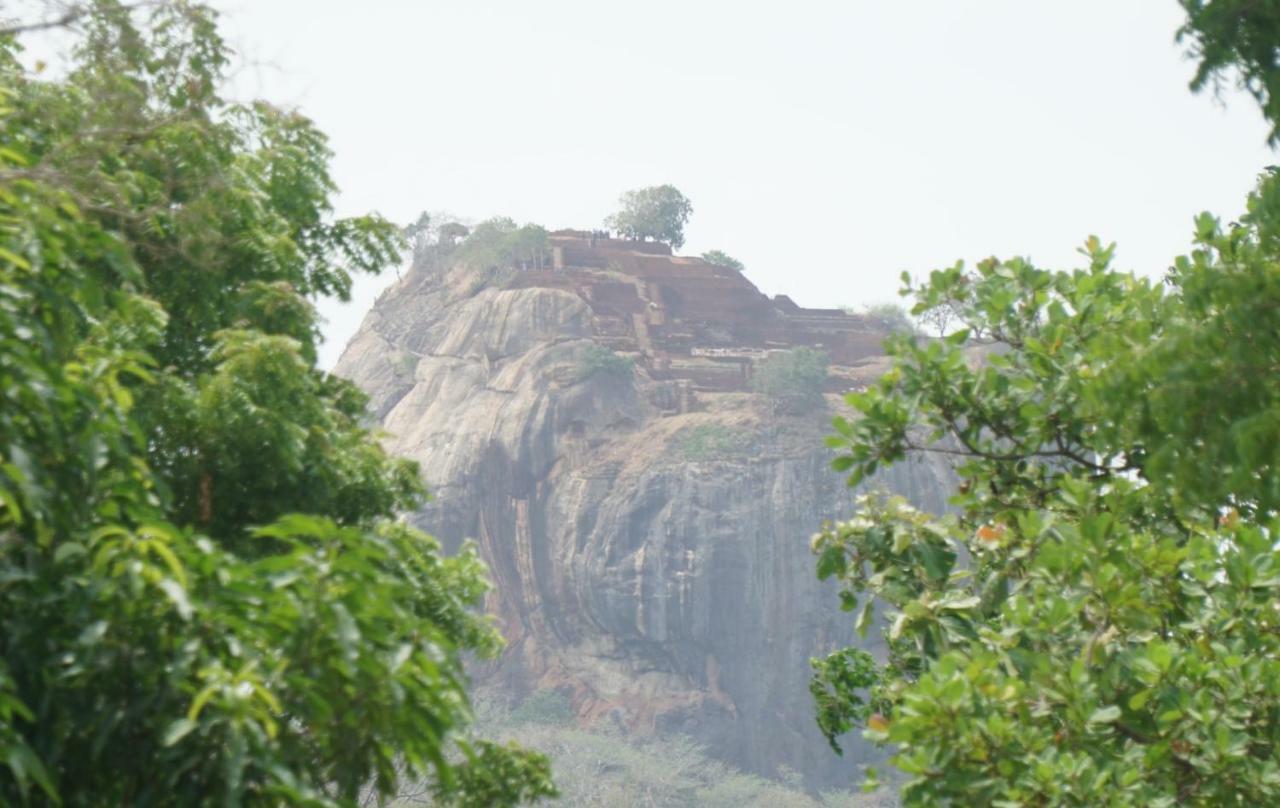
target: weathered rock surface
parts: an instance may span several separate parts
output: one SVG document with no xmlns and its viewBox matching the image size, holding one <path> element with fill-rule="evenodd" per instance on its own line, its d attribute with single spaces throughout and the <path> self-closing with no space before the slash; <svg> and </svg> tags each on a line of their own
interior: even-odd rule
<svg viewBox="0 0 1280 808">
<path fill-rule="evenodd" d="M 815 728 L 807 687 L 809 658 L 852 640 L 851 623 L 829 588 L 816 581 L 807 539 L 822 520 L 849 514 L 852 498 L 822 442 L 830 413 L 777 418 L 760 398 L 724 380 L 750 373 L 750 355 L 780 346 L 778 334 L 815 345 L 844 334 L 833 375 L 846 388 L 873 377 L 880 365 L 873 355 L 857 356 L 855 347 L 879 344 L 875 325 L 834 312 L 807 313 L 785 300 L 771 302 L 741 277 L 676 258 L 653 273 L 652 244 L 634 254 L 644 267 L 626 267 L 626 243 L 597 246 L 562 238 L 579 260 L 555 271 L 506 279 L 503 288 L 478 284 L 476 272 L 448 266 L 447 257 L 417 268 L 380 298 L 336 368 L 367 391 L 392 451 L 419 460 L 433 499 L 411 520 L 451 545 L 472 537 L 491 567 L 496 586 L 488 603 L 510 644 L 502 661 L 478 674 L 522 694 L 552 687 L 569 695 L 582 722 L 606 721 L 639 732 L 676 731 L 692 735 L 732 762 L 768 776 L 784 764 L 820 782 L 852 781 L 861 749 L 855 741 L 842 761 L 834 757 Z M 879 485 L 906 494 L 922 507 L 941 509 L 950 473 L 941 464 L 910 463 L 892 469 Z M 588 371 L 597 344 L 632 349 L 633 369 Z M 681 265 L 721 301 L 713 306 L 662 273 Z M 754 306 L 745 328 L 716 283 Z M 634 287 L 640 313 L 617 313 L 618 286 Z"/>
</svg>

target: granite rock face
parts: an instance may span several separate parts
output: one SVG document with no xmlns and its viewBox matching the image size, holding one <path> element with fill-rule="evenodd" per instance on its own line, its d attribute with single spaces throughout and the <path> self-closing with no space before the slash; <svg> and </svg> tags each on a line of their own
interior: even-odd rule
<svg viewBox="0 0 1280 808">
<path fill-rule="evenodd" d="M 837 348 L 832 376 L 840 390 L 866 383 L 884 366 L 869 347 L 864 357 L 851 347 L 878 345 L 877 324 L 835 312 L 815 313 L 763 295 L 741 276 L 686 260 L 652 255 L 653 244 L 632 252 L 626 242 L 595 244 L 571 234 L 561 236 L 557 270 L 504 276 L 499 284 L 438 254 L 421 264 L 380 298 L 341 358 L 336 371 L 366 389 L 390 450 L 419 461 L 433 498 L 410 519 L 451 546 L 475 539 L 496 583 L 487 604 L 509 642 L 505 656 L 476 675 L 517 695 L 553 688 L 569 696 L 581 723 L 606 722 L 634 732 L 678 732 L 698 738 L 716 755 L 766 776 L 786 765 L 818 783 L 851 782 L 867 749 L 852 741 L 844 759 L 835 758 L 815 728 L 807 686 L 809 658 L 853 641 L 851 617 L 839 611 L 834 592 L 816 580 L 807 541 L 822 520 L 848 515 L 853 500 L 822 442 L 831 412 L 779 417 L 746 384 L 753 358 L 793 343 Z M 921 507 L 940 510 L 952 478 L 943 464 L 912 462 L 891 469 L 877 485 L 905 494 Z M 663 274 L 673 265 L 717 296 L 703 308 L 696 294 Z M 724 294 L 755 302 L 746 327 L 723 304 Z M 622 260 L 630 253 L 659 269 L 647 274 Z M 601 345 L 619 351 L 601 368 Z"/>
</svg>

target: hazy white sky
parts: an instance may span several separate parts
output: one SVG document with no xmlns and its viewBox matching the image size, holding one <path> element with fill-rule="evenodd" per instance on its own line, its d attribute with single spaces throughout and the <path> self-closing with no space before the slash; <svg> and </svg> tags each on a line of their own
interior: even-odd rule
<svg viewBox="0 0 1280 808">
<path fill-rule="evenodd" d="M 626 188 L 670 182 L 694 201 L 685 254 L 719 247 L 745 262 L 748 276 L 769 294 L 787 293 L 805 306 L 856 304 L 894 299 L 901 270 L 919 274 L 962 258 L 1020 254 L 1052 267 L 1076 265 L 1075 249 L 1090 233 L 1118 242 L 1121 267 L 1156 274 L 1186 246 L 1193 215 L 1203 209 L 1234 217 L 1260 168 L 1277 158 L 1263 146 L 1266 130 L 1251 100 L 1231 95 L 1225 106 L 1186 90 L 1192 68 L 1172 39 L 1182 16 L 1174 0 L 796 1 L 603 3 L 598 1 L 221 0 L 233 44 L 258 64 L 237 77 L 243 92 L 298 105 L 331 135 L 343 214 L 374 210 L 401 222 L 426 209 L 446 209 L 474 220 L 500 214 L 553 227 L 596 227 Z M 389 275 L 362 281 L 352 304 L 323 306 L 328 340 L 321 362 L 330 367 Z"/>
</svg>

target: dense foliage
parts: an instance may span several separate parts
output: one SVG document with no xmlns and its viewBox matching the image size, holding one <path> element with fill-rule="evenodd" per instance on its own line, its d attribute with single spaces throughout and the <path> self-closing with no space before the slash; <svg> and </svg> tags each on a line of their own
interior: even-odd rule
<svg viewBox="0 0 1280 808">
<path fill-rule="evenodd" d="M 510 268 L 531 269 L 541 269 L 550 261 L 550 250 L 547 230 L 540 225 L 530 224 L 519 226 L 512 219 L 505 217 L 497 217 L 478 223 L 468 234 L 455 223 L 447 223 L 442 227 L 440 238 L 465 237 L 459 245 L 455 258 L 458 262 L 474 269 L 490 271 Z"/>
<path fill-rule="evenodd" d="M 855 726 L 897 750 L 892 762 L 911 778 L 902 793 L 907 804 L 1074 805 L 1260 805 L 1280 802 L 1280 556 L 1276 542 L 1280 502 L 1280 177 L 1273 170 L 1262 176 L 1240 220 L 1226 227 L 1208 213 L 1197 218 L 1191 254 L 1177 258 L 1160 285 L 1111 269 L 1112 248 L 1090 238 L 1082 270 L 1049 272 L 1017 259 L 941 269 L 915 289 L 917 317 L 940 311 L 951 321 L 943 341 L 892 340 L 893 369 L 873 389 L 847 397 L 858 419 L 836 421 L 837 466 L 854 485 L 917 451 L 954 456 L 962 480 L 947 519 L 921 514 L 896 497 L 865 496 L 855 519 L 825 526 L 814 540 L 819 576 L 839 581 L 841 600 L 865 633 L 877 602 L 886 608 L 887 661 L 882 665 L 855 648 L 814 661 L 819 724 L 833 744 Z M 1272 3 L 1186 2 L 1189 20 L 1182 30 L 1200 63 L 1194 87 L 1235 69 L 1274 125 L 1280 118 L 1273 95 L 1280 16 Z"/>
<path fill-rule="evenodd" d="M 376 217 L 333 219 L 326 139 L 303 116 L 262 103 L 238 106 L 217 95 L 228 57 L 210 10 L 192 2 L 145 4 L 140 11 L 102 0 L 83 6 L 74 63 L 64 77 L 44 81 L 21 66 L 16 38 L 0 38 L 0 519 L 0 804 L 57 803 L 72 805 L 353 804 L 363 790 L 392 795 L 404 772 L 431 779 L 452 803 L 502 804 L 551 792 L 545 759 L 515 749 L 468 742 L 463 733 L 470 718 L 461 653 L 494 654 L 501 639 L 474 611 L 485 589 L 484 568 L 471 550 L 447 558 L 434 540 L 390 520 L 421 495 L 416 468 L 386 456 L 361 423 L 365 399 L 352 386 L 315 369 L 317 327 L 310 297 L 349 294 L 352 273 L 377 271 L 398 257 L 397 230 Z"/>
<path fill-rule="evenodd" d="M 955 455 L 962 480 L 951 518 L 926 517 L 897 499 L 863 498 L 857 519 L 827 526 L 815 538 L 820 577 L 839 580 L 845 607 L 859 610 L 858 627 L 866 631 L 875 601 L 888 607 L 888 661 L 877 669 L 862 652 L 847 650 L 817 663 L 820 724 L 831 739 L 863 721 L 871 737 L 896 745 L 895 765 L 913 778 L 903 792 L 908 803 L 1186 805 L 1271 804 L 1280 797 L 1280 616 L 1275 607 L 1280 571 L 1274 536 L 1280 491 L 1280 382 L 1271 365 L 1280 352 L 1279 177 L 1262 179 L 1242 223 L 1227 230 L 1207 214 L 1197 221 L 1196 248 L 1158 285 L 1111 269 L 1112 248 L 1090 239 L 1085 270 L 1049 272 L 1017 259 L 937 271 L 916 293 L 920 310 L 948 303 L 964 326 L 942 342 L 892 341 L 893 369 L 872 390 L 847 397 L 859 418 L 837 421 L 838 466 L 856 483 L 917 450 Z"/>
<path fill-rule="evenodd" d="M 1050 273 L 1019 260 L 938 271 L 919 293 L 923 308 L 947 300 L 966 326 L 942 343 L 894 343 L 895 368 L 875 389 L 848 397 L 861 418 L 838 422 L 839 465 L 856 482 L 912 451 L 951 452 L 962 459 L 958 517 L 939 521 L 896 501 L 864 500 L 859 518 L 825 528 L 816 539 L 820 575 L 842 581 L 846 606 L 862 605 L 859 627 L 866 628 L 873 597 L 891 608 L 888 664 L 875 672 L 843 665 L 825 678 L 828 692 L 871 684 L 871 705 L 845 696 L 846 714 L 824 711 L 822 725 L 832 737 L 875 708 L 869 734 L 898 745 L 897 765 L 915 778 L 904 794 L 917 803 L 961 797 L 987 802 L 1074 804 L 1232 804 L 1241 797 L 1268 803 L 1280 796 L 1280 770 L 1273 752 L 1280 739 L 1280 669 L 1275 598 L 1280 569 L 1271 532 L 1276 502 L 1276 381 L 1256 365 L 1280 349 L 1271 305 L 1280 293 L 1280 272 L 1267 209 L 1278 182 L 1268 176 L 1252 199 L 1247 225 L 1224 232 L 1209 216 L 1200 220 L 1196 251 L 1170 272 L 1169 291 L 1110 269 L 1111 250 L 1090 241 L 1086 271 Z M 1008 346 L 973 361 L 973 342 Z"/>
<path fill-rule="evenodd" d="M 823 393 L 828 373 L 829 357 L 822 351 L 806 347 L 798 347 L 790 350 L 773 352 L 755 364 L 752 373 L 752 389 L 767 399 L 776 414 L 801 414 L 818 408 L 823 402 Z"/>
<path fill-rule="evenodd" d="M 691 202 L 672 185 L 662 185 L 628 191 L 620 197 L 621 209 L 606 219 L 605 224 L 624 238 L 665 242 L 675 250 L 684 245 L 684 227 L 693 210 Z"/>
</svg>

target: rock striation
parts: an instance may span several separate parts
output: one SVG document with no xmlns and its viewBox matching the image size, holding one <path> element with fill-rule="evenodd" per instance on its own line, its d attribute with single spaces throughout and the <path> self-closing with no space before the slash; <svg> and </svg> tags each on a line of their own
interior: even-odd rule
<svg viewBox="0 0 1280 808">
<path fill-rule="evenodd" d="M 522 272 L 462 266 L 445 246 L 429 250 L 377 301 L 335 369 L 367 391 L 390 450 L 419 461 L 433 498 L 410 519 L 450 545 L 474 538 L 497 584 L 486 603 L 510 643 L 503 658 L 477 675 L 520 696 L 550 688 L 567 695 L 582 723 L 606 722 L 634 732 L 681 732 L 701 740 L 712 752 L 748 770 L 771 776 L 786 766 L 818 783 L 851 782 L 862 749 L 855 740 L 843 760 L 834 757 L 815 728 L 807 687 L 809 658 L 853 641 L 849 616 L 839 611 L 833 592 L 817 582 L 807 540 L 822 520 L 849 514 L 852 498 L 822 442 L 831 413 L 781 417 L 749 390 L 752 367 L 769 352 L 801 345 L 820 348 L 832 356 L 829 407 L 839 404 L 838 392 L 870 383 L 884 367 L 879 347 L 885 332 L 876 321 L 831 310 L 803 309 L 784 297 L 768 298 L 735 270 L 672 255 L 660 246 L 565 230 L 551 235 L 552 269 Z M 942 509 L 951 474 L 942 464 L 918 461 L 894 467 L 877 485 L 905 494 L 923 508 Z"/>
</svg>

